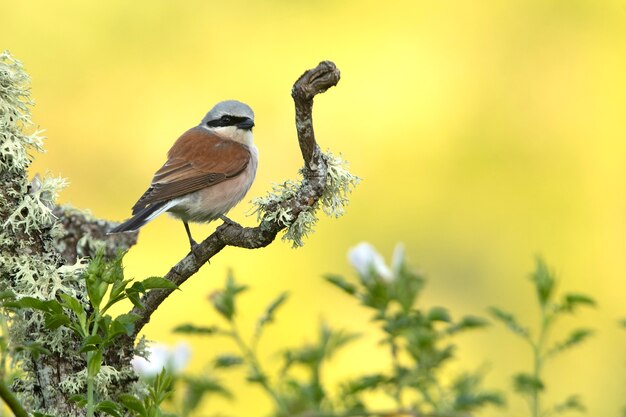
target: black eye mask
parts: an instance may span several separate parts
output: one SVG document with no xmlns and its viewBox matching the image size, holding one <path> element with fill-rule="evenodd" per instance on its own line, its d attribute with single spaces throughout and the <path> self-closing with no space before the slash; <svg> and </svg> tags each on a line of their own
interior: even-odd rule
<svg viewBox="0 0 626 417">
<path fill-rule="evenodd" d="M 247 126 L 250 125 L 250 127 L 255 126 L 252 120 L 246 117 L 240 117 L 227 115 L 221 116 L 221 118 L 207 122 L 207 125 L 211 127 L 217 127 L 236 126 L 240 127 L 239 125 Z"/>
</svg>

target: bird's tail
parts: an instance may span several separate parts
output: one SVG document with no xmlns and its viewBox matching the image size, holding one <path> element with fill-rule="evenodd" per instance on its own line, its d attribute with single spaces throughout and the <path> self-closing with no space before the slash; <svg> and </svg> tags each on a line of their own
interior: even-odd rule
<svg viewBox="0 0 626 417">
<path fill-rule="evenodd" d="M 154 203 L 136 212 L 132 217 L 108 232 L 110 234 L 137 230 L 166 210 L 170 208 L 172 201 L 166 201 L 164 202 L 160 202 Z"/>
</svg>

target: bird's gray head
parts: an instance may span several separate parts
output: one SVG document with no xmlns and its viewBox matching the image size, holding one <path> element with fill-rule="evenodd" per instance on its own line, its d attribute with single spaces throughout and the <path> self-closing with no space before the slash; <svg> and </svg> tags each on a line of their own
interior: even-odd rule
<svg viewBox="0 0 626 417">
<path fill-rule="evenodd" d="M 249 106 L 244 103 L 234 100 L 227 100 L 216 104 L 205 116 L 202 120 L 201 125 L 211 128 L 234 126 L 240 129 L 247 130 L 251 130 L 254 125 L 254 112 Z"/>
</svg>

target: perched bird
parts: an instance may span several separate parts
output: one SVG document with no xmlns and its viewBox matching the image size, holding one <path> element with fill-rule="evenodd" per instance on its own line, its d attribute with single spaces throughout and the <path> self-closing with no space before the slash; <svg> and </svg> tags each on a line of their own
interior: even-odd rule
<svg viewBox="0 0 626 417">
<path fill-rule="evenodd" d="M 255 177 L 258 159 L 257 149 L 253 143 L 254 112 L 247 104 L 233 100 L 219 102 L 207 113 L 198 126 L 192 128 L 186 132 L 177 140 L 169 151 L 167 161 L 155 174 L 149 187 L 132 208 L 132 217 L 113 229 L 108 233 L 116 233 L 137 230 L 162 213 L 167 212 L 183 221 L 193 251 L 196 244 L 191 235 L 188 222 L 209 222 L 219 218 L 229 221 L 224 215 L 243 198 L 249 189 Z"/>
</svg>

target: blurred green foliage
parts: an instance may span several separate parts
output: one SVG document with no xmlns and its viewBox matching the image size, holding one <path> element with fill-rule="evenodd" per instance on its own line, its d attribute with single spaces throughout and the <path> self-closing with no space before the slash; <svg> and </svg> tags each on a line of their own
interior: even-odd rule
<svg viewBox="0 0 626 417">
<path fill-rule="evenodd" d="M 281 358 L 282 366 L 272 371 L 260 360 L 257 349 L 265 327 L 274 321 L 278 309 L 287 301 L 288 293 L 283 293 L 270 303 L 259 318 L 250 341 L 244 339 L 237 324 L 237 311 L 240 297 L 248 288 L 237 283 L 232 274 L 228 275 L 224 288 L 209 296 L 212 306 L 224 320 L 225 324 L 202 327 L 186 324 L 175 327 L 176 332 L 190 335 L 221 336 L 231 339 L 238 350 L 237 354 L 224 354 L 217 356 L 213 363 L 213 371 L 242 366 L 247 369 L 247 382 L 259 386 L 274 402 L 274 417 L 298 416 L 303 417 L 390 415 L 408 415 L 465 416 L 488 405 L 503 405 L 504 401 L 500 393 L 482 388 L 480 372 L 464 372 L 448 382 L 443 375 L 445 366 L 453 357 L 456 346 L 453 338 L 461 332 L 484 327 L 488 323 L 482 318 L 469 316 L 454 320 L 446 308 L 436 307 L 424 309 L 415 306 L 424 286 L 424 278 L 414 272 L 406 265 L 403 254 L 399 253 L 394 262 L 393 271 L 380 273 L 367 258 L 365 268 L 360 268 L 356 282 L 337 275 L 327 275 L 326 280 L 366 306 L 372 312 L 372 322 L 384 335 L 380 343 L 387 346 L 393 367 L 386 372 L 363 375 L 343 381 L 337 389 L 325 385 L 323 375 L 328 362 L 337 352 L 358 339 L 358 335 L 348 330 L 337 330 L 325 323 L 321 323 L 315 342 L 291 348 L 282 348 L 274 355 Z M 367 394 L 378 391 L 392 398 L 396 408 L 391 410 L 376 410 L 367 405 Z M 183 403 L 190 403 L 188 395 Z M 182 382 L 193 385 L 193 380 Z"/>
<path fill-rule="evenodd" d="M 586 411 L 577 395 L 572 395 L 559 403 L 547 408 L 543 405 L 541 395 L 546 388 L 543 372 L 547 362 L 555 356 L 571 348 L 579 345 L 593 334 L 593 330 L 585 328 L 576 328 L 570 331 L 569 335 L 563 339 L 550 343 L 550 334 L 557 320 L 566 315 L 572 315 L 581 307 L 595 307 L 595 301 L 586 295 L 578 293 L 567 293 L 558 298 L 556 294 L 556 279 L 543 259 L 537 257 L 535 269 L 530 278 L 535 288 L 537 301 L 540 311 L 540 320 L 537 335 L 532 334 L 528 328 L 520 324 L 518 320 L 513 314 L 496 307 L 491 307 L 490 312 L 493 317 L 504 324 L 508 329 L 528 343 L 532 351 L 533 361 L 533 369 L 529 372 L 521 372 L 514 375 L 513 382 L 514 390 L 528 401 L 531 417 L 547 416 L 570 411 Z"/>
</svg>

